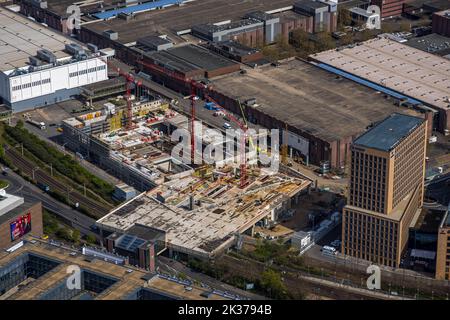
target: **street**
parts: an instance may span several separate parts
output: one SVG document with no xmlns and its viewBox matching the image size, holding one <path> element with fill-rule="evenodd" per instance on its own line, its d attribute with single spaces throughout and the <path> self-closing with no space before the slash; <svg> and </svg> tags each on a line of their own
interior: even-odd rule
<svg viewBox="0 0 450 320">
<path fill-rule="evenodd" d="M 6 190 L 9 193 L 17 196 L 24 197 L 30 200 L 41 201 L 44 208 L 71 223 L 71 226 L 79 230 L 82 235 L 93 234 L 91 235 L 96 235 L 90 228 L 95 222 L 95 220 L 85 215 L 54 199 L 50 196 L 34 185 L 28 182 L 11 170 L 8 170 L 8 174 L 6 176 L 2 176 L 2 179 L 8 181 L 9 185 Z"/>
</svg>

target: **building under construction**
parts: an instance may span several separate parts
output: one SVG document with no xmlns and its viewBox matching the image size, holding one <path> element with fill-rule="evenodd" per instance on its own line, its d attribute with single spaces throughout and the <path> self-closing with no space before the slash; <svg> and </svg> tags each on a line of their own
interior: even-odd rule
<svg viewBox="0 0 450 320">
<path fill-rule="evenodd" d="M 63 120 L 63 138 L 66 146 L 81 156 L 102 168 L 126 183 L 141 191 L 146 191 L 153 188 L 163 182 L 166 176 L 181 174 L 188 174 L 192 171 L 190 167 L 181 163 L 172 162 L 169 145 L 164 152 L 165 135 L 182 123 L 187 126 L 187 118 L 168 108 L 168 104 L 161 100 L 132 102 L 133 121 L 131 129 L 127 128 L 128 119 L 126 107 L 118 107 L 114 105 L 115 100 L 104 105 L 104 109 Z M 116 101 L 123 101 L 121 98 Z"/>
<path fill-rule="evenodd" d="M 165 234 L 166 244 L 170 256 L 193 257 L 204 259 L 214 258 L 233 245 L 240 245 L 240 234 L 247 233 L 252 235 L 255 224 L 259 223 L 266 227 L 272 226 L 286 212 L 300 203 L 300 196 L 308 191 L 311 181 L 290 175 L 271 172 L 264 168 L 249 167 L 247 185 L 242 189 L 240 182 L 241 173 L 238 166 L 229 165 L 211 167 L 207 166 L 198 168 L 194 174 L 172 177 L 152 191 L 144 193 L 119 207 L 96 223 L 105 238 L 112 233 L 125 233 L 136 226 L 144 226 Z"/>
</svg>

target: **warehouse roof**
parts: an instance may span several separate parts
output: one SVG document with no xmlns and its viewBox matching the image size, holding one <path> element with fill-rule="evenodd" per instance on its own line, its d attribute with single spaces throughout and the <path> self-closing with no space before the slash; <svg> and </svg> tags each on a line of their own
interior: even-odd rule
<svg viewBox="0 0 450 320">
<path fill-rule="evenodd" d="M 412 131 L 424 121 L 424 119 L 398 113 L 394 113 L 359 137 L 354 142 L 354 144 L 360 146 L 377 149 L 384 151 L 390 151 Z"/>
<path fill-rule="evenodd" d="M 183 3 L 185 1 L 175 0 L 157 0 L 140 4 L 107 11 L 101 12 L 94 14 L 94 16 L 100 19 L 107 19 L 117 15 L 123 13 L 127 14 L 140 12 L 148 10 L 151 10 L 172 5 L 179 4 Z"/>
<path fill-rule="evenodd" d="M 73 39 L 68 38 L 24 17 L 6 9 L 0 8 L 0 71 L 8 71 L 17 68 L 25 67 L 28 63 L 30 56 L 35 56 L 38 50 L 46 49 L 50 51 L 55 55 L 57 59 L 71 56 L 64 51 L 65 45 L 74 42 Z"/>
<path fill-rule="evenodd" d="M 364 42 L 359 45 L 338 50 L 331 50 L 312 55 L 311 58 L 357 76 L 388 88 L 418 100 L 427 105 L 434 106 L 445 110 L 449 109 L 450 85 L 450 61 L 437 56 L 385 38 L 378 38 Z"/>
<path fill-rule="evenodd" d="M 324 141 L 330 142 L 349 137 L 355 137 L 363 132 L 370 125 L 385 118 L 391 114 L 399 110 L 391 101 L 386 101 L 382 95 L 363 86 L 320 69 L 313 65 L 296 59 L 283 63 L 278 67 L 266 66 L 255 69 L 247 69 L 247 73 L 243 75 L 232 74 L 216 78 L 212 81 L 213 89 L 229 97 L 243 101 L 256 97 L 257 105 L 255 109 L 268 116 L 288 124 L 303 133 L 311 135 Z M 274 123 L 263 123 L 261 118 L 258 123 L 272 128 Z M 401 112 L 416 114 L 413 110 L 401 109 Z"/>
<path fill-rule="evenodd" d="M 173 6 L 160 10 L 154 10 L 143 13 L 136 14 L 134 18 L 124 23 L 124 20 L 118 19 L 112 19 L 104 21 L 100 21 L 82 26 L 82 28 L 101 34 L 106 30 L 110 29 L 118 32 L 119 42 L 124 44 L 133 42 L 146 35 L 155 34 L 153 35 L 167 34 L 171 40 L 178 43 L 185 41 L 177 35 L 177 32 L 191 29 L 195 25 L 210 23 L 216 23 L 229 20 L 239 20 L 248 12 L 259 10 L 266 11 L 282 8 L 292 5 L 292 0 L 279 0 L 275 1 L 271 0 L 247 1 L 237 0 L 198 0 L 185 3 L 181 6 Z"/>
<path fill-rule="evenodd" d="M 169 54 L 183 60 L 196 65 L 208 71 L 213 70 L 224 67 L 235 65 L 236 63 L 232 61 L 201 47 L 193 45 L 187 45 L 166 50 Z"/>
</svg>

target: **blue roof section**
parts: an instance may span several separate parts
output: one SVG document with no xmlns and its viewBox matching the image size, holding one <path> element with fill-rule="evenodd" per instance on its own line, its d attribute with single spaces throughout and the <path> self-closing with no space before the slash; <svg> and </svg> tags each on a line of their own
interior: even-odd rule
<svg viewBox="0 0 450 320">
<path fill-rule="evenodd" d="M 415 105 L 420 105 L 424 103 L 387 88 L 372 82 L 356 76 L 342 70 L 333 67 L 327 64 L 322 63 L 318 63 L 317 66 L 323 69 L 336 74 L 353 81 L 378 91 L 382 92 L 398 99 L 406 99 L 408 103 Z"/>
<path fill-rule="evenodd" d="M 390 151 L 404 138 L 413 130 L 424 121 L 422 118 L 396 113 L 395 113 L 390 116 L 373 127 L 355 140 L 354 139 L 354 144 L 359 146 L 377 149 L 384 151 Z"/>
<path fill-rule="evenodd" d="M 117 15 L 121 13 L 132 13 L 146 10 L 150 10 L 165 6 L 183 3 L 185 1 L 179 0 L 158 0 L 156 1 L 148 2 L 143 4 L 126 7 L 114 10 L 107 11 L 94 14 L 93 16 L 99 19 L 107 19 Z"/>
</svg>

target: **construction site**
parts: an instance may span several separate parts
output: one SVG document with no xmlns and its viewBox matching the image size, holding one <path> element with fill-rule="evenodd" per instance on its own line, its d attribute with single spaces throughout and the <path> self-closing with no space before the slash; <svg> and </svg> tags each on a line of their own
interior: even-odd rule
<svg viewBox="0 0 450 320">
<path fill-rule="evenodd" d="M 22 246 L 13 251 L 0 253 L 0 300 L 178 300 L 182 299 L 203 300 L 237 300 L 246 298 L 213 289 L 208 289 L 198 286 L 187 280 L 182 280 L 172 276 L 153 273 L 124 264 L 120 257 L 106 254 L 100 251 L 89 250 L 85 247 L 81 250 L 66 247 L 53 241 L 49 242 L 27 236 Z M 79 266 L 81 274 L 81 287 L 77 289 L 70 289 L 67 285 L 68 278 L 72 275 L 74 266 Z"/>
<path fill-rule="evenodd" d="M 232 245 L 239 245 L 240 235 L 244 233 L 252 235 L 256 224 L 266 227 L 274 225 L 284 213 L 300 203 L 300 196 L 308 192 L 311 181 L 279 173 L 275 174 L 264 168 L 249 168 L 247 172 L 247 182 L 244 188 L 241 187 L 239 170 L 237 166 L 226 165 L 220 168 L 201 167 L 192 175 L 173 178 L 149 192 L 144 193 L 114 210 L 95 224 L 102 230 L 104 236 L 113 232 L 125 233 L 135 225 L 142 225 L 165 233 L 167 246 L 170 256 L 181 255 L 206 259 L 214 258 Z"/>
<path fill-rule="evenodd" d="M 162 100 L 144 101 L 132 101 L 132 121 L 129 120 L 126 106 L 118 107 L 112 102 L 123 101 L 119 96 L 117 100 L 113 99 L 105 104 L 103 110 L 99 110 L 63 120 L 63 136 L 66 146 L 86 159 L 99 166 L 126 183 L 141 191 L 145 191 L 151 189 L 165 181 L 165 177 L 178 174 L 189 174 L 193 172 L 190 167 L 180 162 L 173 162 L 170 153 L 170 145 L 166 145 L 170 141 L 166 134 L 181 123 L 187 126 L 188 121 L 186 117 L 169 108 L 167 103 Z"/>
</svg>

